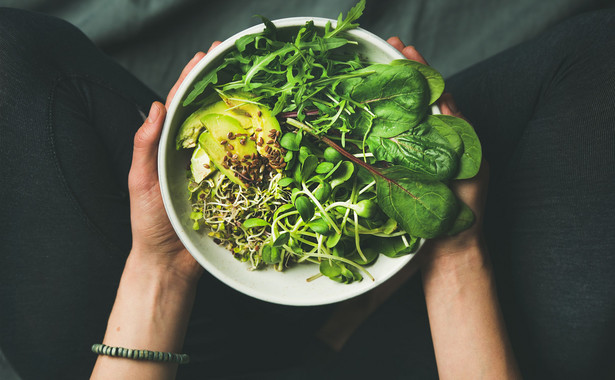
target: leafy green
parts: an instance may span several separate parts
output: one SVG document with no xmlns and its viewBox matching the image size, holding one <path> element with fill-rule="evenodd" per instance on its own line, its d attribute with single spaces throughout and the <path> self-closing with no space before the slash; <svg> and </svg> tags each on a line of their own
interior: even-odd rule
<svg viewBox="0 0 615 380">
<path fill-rule="evenodd" d="M 463 119 L 448 115 L 434 115 L 432 117 L 449 126 L 457 132 L 463 142 L 463 153 L 460 158 L 459 169 L 455 179 L 465 179 L 474 177 L 479 171 L 482 159 L 482 151 L 480 141 L 473 128 L 470 124 Z"/>
<path fill-rule="evenodd" d="M 361 136 L 365 135 L 383 137 L 392 137 L 409 130 L 420 122 L 426 114 L 429 97 L 427 82 L 422 74 L 411 66 L 397 65 L 374 64 L 364 69 L 356 71 L 355 74 L 370 74 L 364 76 L 342 80 L 337 88 L 344 95 L 359 103 L 369 106 L 369 113 L 364 109 L 353 119 L 355 123 L 353 133 Z"/>
<path fill-rule="evenodd" d="M 426 182 L 409 179 L 409 174 L 407 170 L 397 165 L 381 171 L 382 176 L 375 177 L 378 190 L 377 194 L 378 204 L 387 215 L 395 219 L 404 230 L 414 237 L 433 238 L 445 234 L 453 223 L 457 214 L 458 206 L 456 198 L 450 189 L 440 181 Z"/>
<path fill-rule="evenodd" d="M 194 89 L 191 91 L 183 102 L 183 106 L 187 106 L 193 102 L 200 94 L 204 92 L 207 87 L 211 84 L 216 84 L 218 81 L 218 71 L 222 70 L 225 66 L 220 66 L 215 70 L 211 71 L 204 76 L 203 78 L 194 85 Z"/>
<path fill-rule="evenodd" d="M 354 27 L 366 4 L 361 0 L 345 17 L 341 13 L 334 28 L 329 22 L 322 31 L 309 21 L 289 35 L 279 32 L 271 21 L 261 16 L 265 26 L 262 32 L 237 39 L 234 50 L 224 56 L 218 67 L 203 76 L 184 100 L 183 105 L 203 110 L 213 97 L 224 106 L 240 98 L 251 106 L 218 111 L 238 118 L 248 133 L 239 146 L 235 138 L 220 136 L 223 159 L 242 169 L 264 171 L 263 182 L 239 189 L 227 185 L 224 173 L 190 185 L 195 229 L 204 224 L 241 261 L 251 260 L 255 269 L 264 263 L 282 271 L 291 261 L 319 263 L 320 273 L 307 281 L 323 275 L 343 284 L 372 276 L 362 267 L 372 263 L 381 255 L 397 257 L 415 252 L 421 239 L 458 233 L 474 224 L 474 216 L 469 208 L 457 199 L 448 186 L 451 180 L 475 176 L 481 161 L 481 146 L 472 127 L 463 120 L 444 115 L 429 115 L 430 106 L 444 91 L 444 80 L 436 70 L 414 61 L 396 60 L 388 64 L 371 64 L 362 60 L 348 31 Z M 277 136 L 255 121 L 253 111 L 241 113 L 243 109 L 265 109 L 280 122 Z M 236 153 L 246 144 L 256 144 L 259 136 L 267 140 L 259 142 L 258 156 L 253 166 L 241 168 L 253 155 Z M 258 211 L 243 206 L 259 198 Z M 224 209 L 224 219 L 217 216 L 218 209 Z M 202 128 L 193 130 L 194 134 L 204 134 Z M 269 155 L 275 146 L 277 158 Z M 252 128 L 262 134 L 254 136 Z M 234 130 L 236 137 L 244 134 Z"/>
<path fill-rule="evenodd" d="M 447 234 L 451 236 L 454 235 L 471 227 L 475 220 L 474 214 L 470 208 L 463 202 L 459 202 L 460 208 L 456 218 L 453 224 Z"/>
<path fill-rule="evenodd" d="M 372 237 L 367 243 L 367 247 L 372 249 L 379 253 L 391 258 L 396 258 L 404 256 L 410 253 L 415 252 L 420 241 L 417 237 L 408 237 L 404 236 L 404 237 L 385 238 L 381 237 Z"/>
<path fill-rule="evenodd" d="M 430 97 L 428 104 L 430 105 L 434 103 L 440 97 L 444 90 L 445 84 L 442 75 L 438 71 L 431 67 L 416 61 L 404 59 L 398 59 L 391 62 L 392 65 L 402 65 L 412 67 L 419 71 L 425 78 L 429 87 Z"/>
<path fill-rule="evenodd" d="M 409 171 L 408 175 L 414 178 L 422 178 L 430 180 L 444 180 L 454 177 L 457 172 L 458 156 L 449 146 L 446 139 L 439 134 L 436 130 L 427 124 L 422 128 L 417 128 L 390 138 L 370 137 L 367 142 L 371 151 L 378 160 L 386 161 L 396 165 L 401 165 Z"/>
<path fill-rule="evenodd" d="M 357 20 L 361 16 L 363 11 L 365 7 L 365 0 L 361 0 L 355 6 L 351 8 L 347 14 L 346 18 L 343 18 L 343 14 L 341 12 L 338 17 L 337 22 L 335 29 L 330 30 L 331 27 L 329 23 L 325 28 L 324 38 L 329 38 L 334 36 L 344 31 L 358 27 L 358 23 L 352 23 Z"/>
</svg>

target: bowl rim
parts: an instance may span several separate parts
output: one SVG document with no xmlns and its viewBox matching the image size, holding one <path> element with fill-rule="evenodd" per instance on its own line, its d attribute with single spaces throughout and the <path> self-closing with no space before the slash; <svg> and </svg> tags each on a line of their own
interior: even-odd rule
<svg viewBox="0 0 615 380">
<path fill-rule="evenodd" d="M 239 32 L 226 39 L 213 49 L 188 73 L 179 87 L 170 103 L 159 142 L 157 163 L 160 189 L 166 213 L 176 233 L 187 250 L 202 267 L 215 277 L 226 285 L 242 293 L 257 299 L 277 304 L 292 306 L 316 306 L 330 304 L 350 299 L 372 290 L 398 273 L 405 267 L 421 248 L 426 239 L 421 239 L 419 246 L 415 252 L 402 257 L 392 259 L 399 265 L 367 286 L 355 287 L 344 292 L 329 292 L 322 295 L 317 302 L 312 300 L 304 300 L 300 298 L 286 297 L 263 293 L 253 289 L 236 280 L 209 262 L 199 248 L 194 245 L 173 209 L 171 195 L 167 180 L 168 176 L 166 165 L 166 147 L 165 142 L 174 141 L 169 139 L 172 117 L 177 111 L 183 99 L 192 86 L 196 79 L 206 67 L 235 47 L 235 41 L 241 37 L 248 35 L 262 32 L 265 27 L 264 23 L 260 23 Z M 358 27 L 343 33 L 348 36 L 371 41 L 389 55 L 404 59 L 404 55 L 377 35 L 362 28 Z M 337 20 L 321 17 L 290 17 L 270 21 L 278 28 L 302 27 L 307 21 L 313 21 L 316 27 L 324 27 L 329 21 L 333 26 L 337 24 Z M 440 113 L 439 108 L 435 104 L 432 108 L 432 113 Z"/>
</svg>

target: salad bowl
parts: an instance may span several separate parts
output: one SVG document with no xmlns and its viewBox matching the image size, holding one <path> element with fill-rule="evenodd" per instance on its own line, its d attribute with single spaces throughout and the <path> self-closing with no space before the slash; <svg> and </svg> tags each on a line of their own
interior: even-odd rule
<svg viewBox="0 0 615 380">
<path fill-rule="evenodd" d="M 295 264 L 280 273 L 270 267 L 250 271 L 250 264 L 236 260 L 231 252 L 216 244 L 206 231 L 193 229 L 193 222 L 190 218 L 191 208 L 187 186 L 186 169 L 190 161 L 190 153 L 184 150 L 176 150 L 176 135 L 182 123 L 189 115 L 182 103 L 196 83 L 219 64 L 227 53 L 235 49 L 235 42 L 243 36 L 263 32 L 265 24 L 259 24 L 238 33 L 223 42 L 208 53 L 186 77 L 169 106 L 159 146 L 158 163 L 160 186 L 165 208 L 173 227 L 183 244 L 199 264 L 203 266 L 210 274 L 229 286 L 245 294 L 267 302 L 288 305 L 303 306 L 328 304 L 342 301 L 362 294 L 385 282 L 406 265 L 416 254 L 411 254 L 397 258 L 391 258 L 381 255 L 374 265 L 366 267 L 375 280 L 366 277 L 361 281 L 345 284 L 332 281 L 325 277 L 309 281 L 305 281 L 319 272 L 318 265 L 309 263 Z M 345 32 L 346 37 L 359 43 L 351 49 L 358 49 L 359 54 L 367 61 L 373 63 L 388 63 L 396 59 L 404 59 L 403 55 L 384 40 L 364 29 L 356 28 Z M 299 28 L 311 19 L 317 28 L 324 28 L 329 21 L 334 25 L 337 21 L 323 18 L 295 17 L 272 21 L 278 30 L 290 32 Z M 432 113 L 439 113 L 436 106 L 432 106 Z"/>
</svg>

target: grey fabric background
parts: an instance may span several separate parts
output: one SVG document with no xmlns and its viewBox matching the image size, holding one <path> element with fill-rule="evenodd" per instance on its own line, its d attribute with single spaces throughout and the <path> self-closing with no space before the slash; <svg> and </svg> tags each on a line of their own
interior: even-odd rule
<svg viewBox="0 0 615 380">
<path fill-rule="evenodd" d="M 235 0 L 218 1 L 170 0 L 0 0 L 0 5 L 31 10 L 56 16 L 73 23 L 107 53 L 163 97 L 171 87 L 185 63 L 199 50 L 206 50 L 214 40 L 222 40 L 243 29 L 259 22 L 253 15 L 260 14 L 272 19 L 295 16 L 314 16 L 334 18 L 341 12 L 346 12 L 356 0 L 318 0 L 314 1 L 278 0 L 261 1 Z M 415 45 L 431 64 L 447 77 L 487 57 L 534 36 L 563 19 L 582 12 L 615 5 L 615 0 L 490 0 L 368 0 L 361 26 L 384 38 L 397 34 L 405 43 Z M 18 379 L 0 350 L 0 379 Z"/>
<path fill-rule="evenodd" d="M 104 50 L 162 96 L 170 89 L 184 64 L 199 50 L 206 50 L 215 39 L 222 40 L 247 27 L 259 23 L 253 15 L 260 14 L 272 19 L 295 16 L 314 16 L 334 18 L 341 12 L 345 12 L 357 1 L 353 0 L 317 0 L 313 1 L 281 0 L 253 1 L 248 0 L 214 1 L 173 0 L 0 0 L 0 5 L 28 9 L 53 15 L 68 20 L 78 27 Z M 360 21 L 361 25 L 383 38 L 399 35 L 405 43 L 415 45 L 431 64 L 443 73 L 446 77 L 472 64 L 533 36 L 561 20 L 578 13 L 615 4 L 615 0 L 515 0 L 368 0 L 364 16 Z"/>
</svg>

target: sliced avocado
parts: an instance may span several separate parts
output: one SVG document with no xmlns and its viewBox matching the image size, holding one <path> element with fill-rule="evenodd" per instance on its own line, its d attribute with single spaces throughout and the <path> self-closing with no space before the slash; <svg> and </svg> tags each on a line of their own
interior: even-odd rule
<svg viewBox="0 0 615 380">
<path fill-rule="evenodd" d="M 244 129 L 250 129 L 252 126 L 252 121 L 251 117 L 246 116 L 244 112 L 232 109 L 229 109 L 228 104 L 221 100 L 215 103 L 210 104 L 194 112 L 187 118 L 178 131 L 176 142 L 176 149 L 185 148 L 191 148 L 195 147 L 199 135 L 204 128 L 203 118 L 210 114 L 225 114 L 236 119 Z"/>
<path fill-rule="evenodd" d="M 257 150 L 260 155 L 268 159 L 271 166 L 280 171 L 284 162 L 281 147 L 276 143 L 281 136 L 281 129 L 279 123 L 268 108 L 262 105 L 257 105 L 246 96 L 242 94 L 235 94 L 232 96 L 224 99 L 227 105 L 238 112 L 244 112 L 245 116 L 250 117 L 252 122 L 252 128 L 257 146 Z"/>
<path fill-rule="evenodd" d="M 209 157 L 205 150 L 198 146 L 195 149 L 191 158 L 191 171 L 195 182 L 199 183 L 208 176 L 216 170 Z"/>
<path fill-rule="evenodd" d="M 202 117 L 201 120 L 206 130 L 201 133 L 198 141 L 199 147 L 203 149 L 209 157 L 212 163 L 224 174 L 234 182 L 245 188 L 247 187 L 250 182 L 256 180 L 255 176 L 254 167 L 258 173 L 259 161 L 255 142 L 249 139 L 248 132 L 244 129 L 239 121 L 233 117 L 222 114 L 209 114 Z"/>
<path fill-rule="evenodd" d="M 178 132 L 176 140 L 176 149 L 185 148 L 192 148 L 196 146 L 197 140 L 204 127 L 202 118 L 213 113 L 222 113 L 227 108 L 224 102 L 220 101 L 202 108 L 191 114 L 183 123 Z"/>
</svg>

